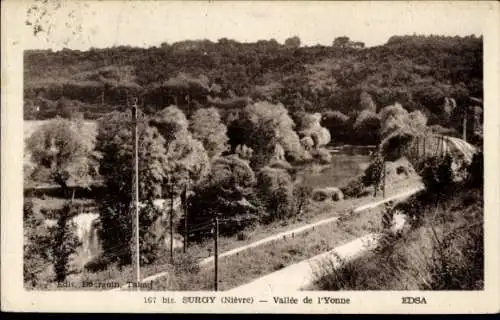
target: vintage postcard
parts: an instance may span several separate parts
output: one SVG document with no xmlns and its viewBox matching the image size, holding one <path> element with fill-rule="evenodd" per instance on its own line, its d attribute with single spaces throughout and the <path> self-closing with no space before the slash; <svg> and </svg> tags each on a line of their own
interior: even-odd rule
<svg viewBox="0 0 500 320">
<path fill-rule="evenodd" d="M 122 1 L 8 0 L 2 2 L 1 226 L 2 234 L 1 277 L 2 307 L 4 311 L 170 313 L 419 313 L 496 313 L 500 311 L 499 193 L 500 85 L 500 5 L 494 1 L 373 1 Z"/>
</svg>

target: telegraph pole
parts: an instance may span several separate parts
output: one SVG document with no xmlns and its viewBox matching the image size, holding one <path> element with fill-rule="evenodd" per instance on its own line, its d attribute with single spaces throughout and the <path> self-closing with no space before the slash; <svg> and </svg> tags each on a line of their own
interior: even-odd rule
<svg viewBox="0 0 500 320">
<path fill-rule="evenodd" d="M 218 217 L 215 217 L 214 220 L 214 230 L 213 228 L 214 234 L 214 290 L 218 292 L 218 246 L 219 226 L 219 222 Z"/>
<path fill-rule="evenodd" d="M 134 214 L 136 216 L 132 219 L 133 223 L 133 230 L 135 241 L 135 255 L 133 255 L 132 260 L 133 262 L 135 259 L 136 268 L 136 272 L 137 290 L 140 290 L 140 255 L 139 232 L 139 188 L 138 175 L 139 171 L 138 166 L 138 143 L 137 120 L 137 98 L 134 99 L 134 104 L 132 107 L 132 117 L 133 129 L 132 131 L 134 147 L 133 160 L 133 175 L 132 188 L 134 208 Z"/>
</svg>

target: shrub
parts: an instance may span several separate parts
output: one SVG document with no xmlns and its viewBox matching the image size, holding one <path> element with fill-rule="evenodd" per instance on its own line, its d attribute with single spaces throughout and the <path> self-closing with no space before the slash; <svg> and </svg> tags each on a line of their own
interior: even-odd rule
<svg viewBox="0 0 500 320">
<path fill-rule="evenodd" d="M 293 191 L 294 203 L 295 215 L 298 215 L 304 212 L 308 203 L 308 200 L 311 196 L 312 192 L 312 188 L 309 186 L 301 184 L 295 184 L 294 187 Z"/>
<path fill-rule="evenodd" d="M 474 154 L 474 155 L 471 163 L 467 169 L 468 175 L 468 182 L 471 187 L 479 187 L 483 186 L 484 167 L 484 163 L 483 152 L 481 151 Z"/>
<path fill-rule="evenodd" d="M 237 240 L 239 241 L 243 241 L 248 239 L 249 237 L 249 236 L 246 232 L 242 231 L 241 231 L 237 233 Z"/>
<path fill-rule="evenodd" d="M 95 273 L 96 272 L 105 270 L 110 265 L 111 261 L 109 258 L 103 255 L 100 255 L 95 257 L 86 263 L 84 267 L 85 270 Z"/>
<path fill-rule="evenodd" d="M 354 198 L 360 197 L 361 196 L 365 193 L 366 189 L 364 184 L 360 178 L 356 178 L 358 179 L 353 180 L 346 185 L 345 187 L 341 188 L 341 190 L 345 197 Z"/>
<path fill-rule="evenodd" d="M 331 153 L 327 150 L 323 148 L 321 148 L 314 151 L 313 156 L 317 159 L 318 159 L 321 164 L 327 164 L 331 163 L 332 159 Z"/>
<path fill-rule="evenodd" d="M 443 159 L 436 157 L 431 157 L 426 159 L 423 164 L 422 175 L 422 179 L 425 186 L 427 190 L 429 195 L 433 195 L 436 197 L 443 195 L 451 191 L 450 189 L 453 185 L 453 172 L 451 167 L 452 163 L 452 159 L 450 155 L 448 155 Z"/>
<path fill-rule="evenodd" d="M 384 164 L 384 159 L 380 153 L 376 153 L 374 157 L 371 160 L 370 164 L 367 169 L 366 169 L 362 178 L 362 181 L 365 186 L 373 185 L 377 189 L 381 181 L 383 172 Z"/>
</svg>

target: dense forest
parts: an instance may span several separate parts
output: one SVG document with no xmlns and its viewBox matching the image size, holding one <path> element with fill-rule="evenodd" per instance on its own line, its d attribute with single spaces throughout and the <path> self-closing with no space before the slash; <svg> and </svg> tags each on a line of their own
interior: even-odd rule
<svg viewBox="0 0 500 320">
<path fill-rule="evenodd" d="M 301 46 L 299 37 L 288 38 L 283 45 L 274 40 L 242 43 L 224 38 L 214 42 L 207 40 L 194 41 L 190 40 L 148 48 L 118 47 L 82 51 L 65 49 L 57 52 L 46 50 L 27 50 L 24 55 L 24 116 L 26 120 L 82 115 L 87 119 L 96 119 L 112 110 L 123 111 L 135 96 L 145 113 L 152 114 L 169 105 L 177 105 L 188 117 L 199 108 L 216 107 L 224 120 L 234 119 L 239 110 L 252 102 L 263 101 L 283 104 L 295 120 L 300 118 L 297 114 L 320 112 L 325 126 L 330 130 L 335 142 L 362 143 L 376 143 L 378 138 L 358 136 L 353 128 L 361 112 L 375 114 L 383 108 L 397 102 L 410 112 L 419 110 L 427 117 L 429 126 L 437 125 L 459 131 L 465 108 L 476 107 L 471 99 L 483 99 L 483 38 L 474 37 L 414 36 L 393 36 L 384 45 L 365 48 L 364 43 L 352 41 L 347 37 L 336 38 L 330 46 Z M 378 125 L 372 121 L 366 129 Z M 476 108 L 472 116 L 482 111 Z"/>
</svg>

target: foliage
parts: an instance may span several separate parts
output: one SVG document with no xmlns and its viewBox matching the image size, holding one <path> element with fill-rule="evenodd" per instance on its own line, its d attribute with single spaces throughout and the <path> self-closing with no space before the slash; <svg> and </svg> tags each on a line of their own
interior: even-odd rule
<svg viewBox="0 0 500 320">
<path fill-rule="evenodd" d="M 299 37 L 297 36 L 292 36 L 294 37 L 287 38 L 284 43 L 285 46 L 289 47 L 296 48 L 300 47 L 301 43 L 301 41 Z"/>
<path fill-rule="evenodd" d="M 367 169 L 366 169 L 362 178 L 362 181 L 365 186 L 373 185 L 376 191 L 378 189 L 381 183 L 382 177 L 383 179 L 384 159 L 379 151 L 373 155 L 373 156 Z"/>
<path fill-rule="evenodd" d="M 165 216 L 164 211 L 153 205 L 152 201 L 147 201 L 145 206 L 140 209 L 139 218 L 139 225 L 142 227 L 139 229 L 140 247 L 140 255 L 141 263 L 146 264 L 150 264 L 158 258 L 159 254 L 165 245 L 165 236 L 167 232 L 167 225 L 164 218 Z"/>
<path fill-rule="evenodd" d="M 365 193 L 366 189 L 364 184 L 361 178 L 357 178 L 352 180 L 344 187 L 341 190 L 345 197 L 354 198 L 360 197 L 361 196 Z"/>
<path fill-rule="evenodd" d="M 228 149 L 227 127 L 221 122 L 221 118 L 218 109 L 211 107 L 213 108 L 199 109 L 193 113 L 190 123 L 193 138 L 194 138 L 202 142 L 206 150 L 209 157 L 212 158 L 220 155 Z"/>
<path fill-rule="evenodd" d="M 334 141 L 344 141 L 344 142 L 348 141 L 350 133 L 352 132 L 352 127 L 349 127 L 349 117 L 345 115 L 339 111 L 328 111 L 323 114 L 322 119 L 322 126 L 326 127 L 330 132 L 331 136 Z"/>
<path fill-rule="evenodd" d="M 196 182 L 202 179 L 208 174 L 209 168 L 209 161 L 207 153 L 201 141 L 194 138 L 188 130 L 189 126 L 189 122 L 183 112 L 177 107 L 172 105 L 156 113 L 150 122 L 158 131 L 164 139 L 164 147 L 166 150 L 166 162 L 164 167 L 165 173 L 169 178 L 171 183 L 176 184 L 175 190 L 179 193 L 179 188 L 183 183 L 186 178 L 193 180 Z"/>
<path fill-rule="evenodd" d="M 318 159 L 321 164 L 327 164 L 331 163 L 332 159 L 332 155 L 331 154 L 327 149 L 323 148 L 319 148 L 310 153 L 312 154 L 312 156 L 316 159 Z"/>
<path fill-rule="evenodd" d="M 370 110 L 365 109 L 358 115 L 354 124 L 353 129 L 355 136 L 359 142 L 364 144 L 371 145 L 377 144 L 380 140 L 379 132 L 381 125 L 380 120 L 377 115 L 377 114 Z"/>
<path fill-rule="evenodd" d="M 376 113 L 377 111 L 377 107 L 370 94 L 365 91 L 363 91 L 360 96 L 360 102 L 359 107 L 360 111 L 369 111 L 373 113 Z"/>
<path fill-rule="evenodd" d="M 391 158 L 396 158 L 400 156 L 403 149 L 406 148 L 413 137 L 423 135 L 426 129 L 427 119 L 424 114 L 417 110 L 410 113 L 398 103 L 383 108 L 379 113 L 381 124 L 380 133 L 382 141 L 382 146 L 384 154 Z"/>
<path fill-rule="evenodd" d="M 253 150 L 245 145 L 238 145 L 235 149 L 235 154 L 236 154 L 242 159 L 250 161 L 250 158 L 251 160 L 253 154 Z"/>
<path fill-rule="evenodd" d="M 244 109 L 239 118 L 231 124 L 229 134 L 232 139 L 239 139 L 231 143 L 234 145 L 244 144 L 253 149 L 252 167 L 257 168 L 261 168 L 269 163 L 275 152 L 276 144 L 280 144 L 283 148 L 287 157 L 296 160 L 303 160 L 307 155 L 300 142 L 298 135 L 294 130 L 295 124 L 285 108 L 282 104 L 274 105 L 267 102 L 259 102 L 248 106 Z"/>
<path fill-rule="evenodd" d="M 310 137 L 312 139 L 313 143 L 312 147 L 317 149 L 326 145 L 330 142 L 331 136 L 329 130 L 321 126 L 321 119 L 322 117 L 320 113 L 310 114 L 305 112 L 302 117 L 298 126 L 298 130 L 299 134 L 302 138 L 306 137 Z"/>
<path fill-rule="evenodd" d="M 290 175 L 285 170 L 273 168 L 265 167 L 259 172 L 258 178 L 259 192 L 259 196 L 263 201 L 268 211 L 270 221 L 281 219 L 290 216 L 294 213 L 294 190 Z"/>
<path fill-rule="evenodd" d="M 195 225 L 204 224 L 211 220 L 216 216 L 228 219 L 229 222 L 221 229 L 221 233 L 231 234 L 247 226 L 238 222 L 240 218 L 249 219 L 253 219 L 259 214 L 257 209 L 253 205 L 252 201 L 256 180 L 255 175 L 247 160 L 242 159 L 235 154 L 226 156 L 215 158 L 212 164 L 212 169 L 207 180 L 194 187 L 194 194 L 190 199 L 188 221 L 190 225 Z"/>
<path fill-rule="evenodd" d="M 59 217 L 57 221 L 57 225 L 54 231 L 52 246 L 52 253 L 54 261 L 55 280 L 58 282 L 63 282 L 70 271 L 68 263 L 71 255 L 75 253 L 77 248 L 80 244 L 75 232 L 76 225 L 70 220 L 73 214 L 71 204 L 67 203 L 62 209 L 59 214 Z"/>
<path fill-rule="evenodd" d="M 441 200 L 439 206 L 429 205 L 425 196 L 412 199 L 414 203 L 406 208 L 419 213 L 422 221 L 418 224 L 414 224 L 404 238 L 389 238 L 381 242 L 375 253 L 369 253 L 358 259 L 345 263 L 335 264 L 325 264 L 317 274 L 315 290 L 480 290 L 484 289 L 484 243 L 482 190 L 467 188 Z"/>
<path fill-rule="evenodd" d="M 293 190 L 293 195 L 295 203 L 294 204 L 295 212 L 295 216 L 299 215 L 303 213 L 307 210 L 308 201 L 311 196 L 312 192 L 312 187 L 306 185 L 300 184 L 295 184 Z"/>
<path fill-rule="evenodd" d="M 372 108 L 393 105 L 397 100 L 411 112 L 419 109 L 429 120 L 429 125 L 438 124 L 460 130 L 461 122 L 457 121 L 470 103 L 469 97 L 483 98 L 483 37 L 414 36 L 394 36 L 384 45 L 366 48 L 362 44 L 345 37 L 338 37 L 332 46 L 298 46 L 294 37 L 282 45 L 273 40 L 244 43 L 226 39 L 215 42 L 206 40 L 181 42 L 148 48 L 117 47 L 84 51 L 64 50 L 53 52 L 41 50 L 29 50 L 24 53 L 25 69 L 25 119 L 41 119 L 52 118 L 57 114 L 56 103 L 62 97 L 83 103 L 78 108 L 88 117 L 94 119 L 109 111 L 119 111 L 129 95 L 142 95 L 146 112 L 153 114 L 167 105 L 175 104 L 189 115 L 198 108 L 212 105 L 220 109 L 241 109 L 262 98 L 274 104 L 283 103 L 291 114 L 297 111 L 314 112 L 338 111 L 347 114 L 365 109 L 377 112 Z M 331 131 L 332 136 L 337 142 L 352 143 L 348 138 L 341 140 Z M 233 148 L 242 143 L 231 144 Z"/>
<path fill-rule="evenodd" d="M 482 150 L 474 154 L 473 158 L 471 163 L 467 169 L 468 173 L 468 183 L 473 187 L 479 187 L 483 186 L 484 180 L 484 159 Z"/>
<path fill-rule="evenodd" d="M 23 267 L 24 282 L 29 287 L 39 287 L 40 285 L 44 285 L 44 281 L 48 280 L 41 277 L 43 273 L 51 263 L 52 253 L 50 249 L 52 238 L 47 226 L 44 223 L 45 219 L 41 213 L 33 210 L 33 203 L 29 200 L 24 202 L 23 211 L 23 219 L 24 223 L 23 230 L 24 234 Z"/>
<path fill-rule="evenodd" d="M 447 155 L 445 158 L 435 157 L 430 157 L 424 160 L 421 176 L 424 184 L 429 195 L 436 201 L 441 197 L 453 191 L 453 182 L 452 159 L 451 155 Z"/>
<path fill-rule="evenodd" d="M 93 151 L 93 146 L 94 142 L 91 135 L 84 132 L 83 128 L 78 121 L 74 122 L 66 119 L 56 118 L 40 126 L 26 141 L 26 147 L 35 166 L 34 171 L 37 172 L 41 171 L 46 173 L 49 180 L 56 183 L 67 190 L 69 179 L 79 185 L 88 186 L 97 174 L 98 162 L 98 153 Z"/>
<path fill-rule="evenodd" d="M 123 264 L 129 260 L 130 252 L 129 246 L 132 232 L 131 225 L 131 206 L 132 176 L 133 172 L 132 159 L 133 148 L 132 137 L 131 119 L 129 114 L 116 112 L 108 115 L 100 121 L 97 136 L 96 148 L 102 155 L 100 172 L 103 177 L 107 192 L 100 204 L 101 236 L 105 253 L 112 260 L 119 257 Z M 145 118 L 139 114 L 138 129 L 139 198 L 143 201 L 153 200 L 162 194 L 162 188 L 166 175 L 165 170 L 166 166 L 166 151 L 164 147 L 164 139 L 154 127 L 149 126 Z M 146 224 L 140 228 L 149 228 Z"/>
</svg>

